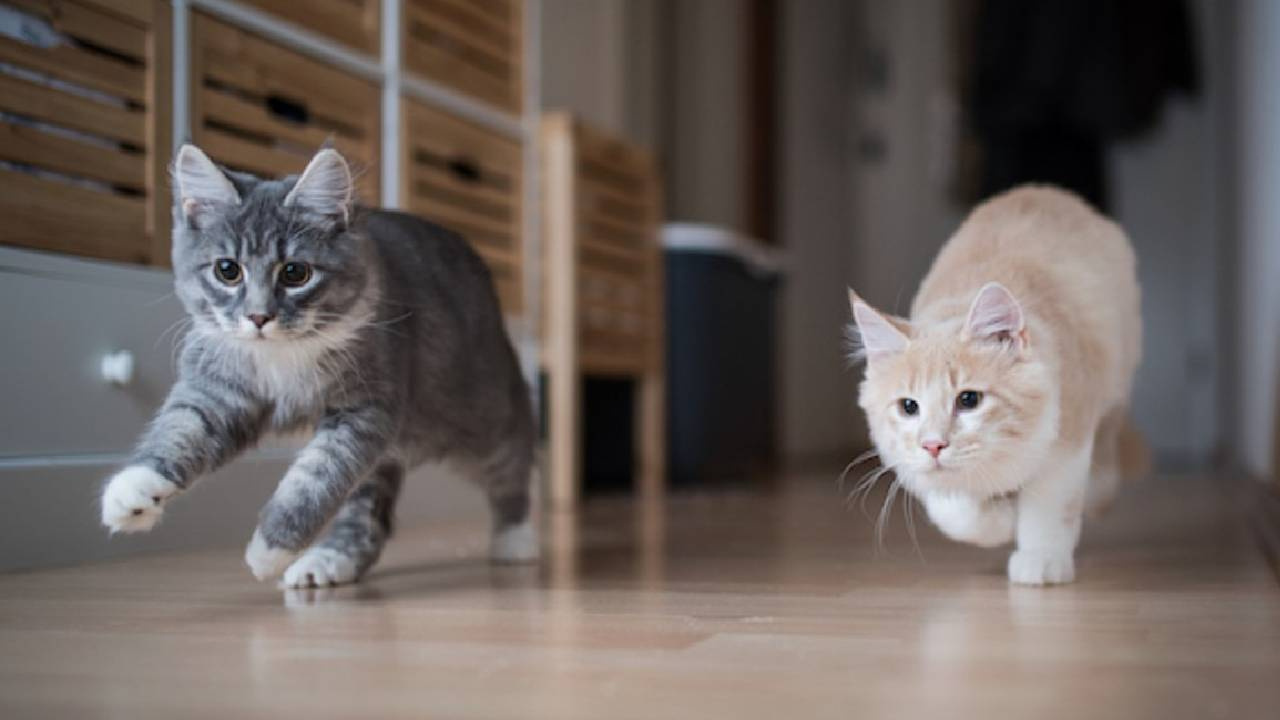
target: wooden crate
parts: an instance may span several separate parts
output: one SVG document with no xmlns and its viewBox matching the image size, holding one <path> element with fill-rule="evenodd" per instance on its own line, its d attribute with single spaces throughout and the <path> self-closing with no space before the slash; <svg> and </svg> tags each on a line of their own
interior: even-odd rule
<svg viewBox="0 0 1280 720">
<path fill-rule="evenodd" d="M 543 358 L 551 385 L 549 396 L 551 483 L 552 502 L 562 506 L 574 505 L 580 480 L 579 385 L 583 374 L 636 378 L 638 423 L 635 443 L 641 492 L 651 496 L 661 490 L 665 466 L 663 403 L 664 381 L 664 321 L 662 259 L 657 229 L 661 218 L 659 178 L 653 158 L 646 152 L 586 127 L 565 113 L 548 114 L 541 130 L 545 233 L 542 287 L 546 288 Z"/>
<path fill-rule="evenodd" d="M 31 26 L 32 43 L 0 36 L 0 115 L 0 243 L 126 262 L 167 264 L 170 214 L 166 167 L 171 149 L 171 24 L 168 3 L 145 0 L 0 0 L 0 5 L 19 12 Z"/>
<path fill-rule="evenodd" d="M 310 0 L 306 2 L 295 0 L 241 0 L 246 4 L 255 7 L 323 37 L 333 40 L 370 55 L 378 55 L 380 44 L 380 0 Z"/>
<path fill-rule="evenodd" d="M 408 210 L 460 233 L 477 249 L 489 265 L 505 311 L 508 315 L 518 315 L 523 307 L 522 188 L 522 148 L 518 142 L 419 102 L 406 99 L 404 157 L 402 161 L 403 193 Z"/>
<path fill-rule="evenodd" d="M 402 45 L 406 70 L 508 111 L 520 113 L 522 105 L 522 55 L 523 51 L 522 4 L 521 0 L 405 0 Z"/>
<path fill-rule="evenodd" d="M 269 177 L 300 173 L 309 158 L 328 140 L 346 156 L 357 176 L 359 196 L 364 203 L 377 204 L 380 200 L 377 167 L 380 150 L 380 92 L 376 85 L 217 20 L 199 13 L 193 15 L 191 71 L 192 102 L 191 115 L 193 140 L 216 161 L 234 169 Z"/>
</svg>

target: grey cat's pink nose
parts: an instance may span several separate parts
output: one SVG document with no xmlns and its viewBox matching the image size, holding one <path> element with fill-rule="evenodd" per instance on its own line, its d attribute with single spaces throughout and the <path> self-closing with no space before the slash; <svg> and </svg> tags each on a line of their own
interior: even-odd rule
<svg viewBox="0 0 1280 720">
<path fill-rule="evenodd" d="M 262 329 L 270 321 L 275 317 L 273 315 L 261 314 L 250 314 L 246 316 L 258 329 Z"/>
<path fill-rule="evenodd" d="M 938 458 L 942 450 L 949 446 L 947 442 L 936 440 L 929 440 L 921 443 L 921 445 L 933 458 Z"/>
</svg>

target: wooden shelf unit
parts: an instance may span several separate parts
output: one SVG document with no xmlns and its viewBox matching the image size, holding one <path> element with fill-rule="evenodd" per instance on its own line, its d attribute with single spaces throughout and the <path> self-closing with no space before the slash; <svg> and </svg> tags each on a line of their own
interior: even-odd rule
<svg viewBox="0 0 1280 720">
<path fill-rule="evenodd" d="M 651 499 L 662 493 L 665 475 L 664 398 L 664 323 L 662 257 L 658 234 L 661 215 L 660 186 L 655 162 L 648 153 L 596 131 L 562 112 L 546 115 L 540 130 L 544 232 L 543 285 L 546 298 L 542 358 L 549 378 L 550 496 L 554 507 L 571 508 L 577 504 L 581 481 L 581 385 L 584 375 L 624 377 L 635 380 L 636 435 L 633 443 L 639 493 Z"/>
<path fill-rule="evenodd" d="M 0 0 L 2 4 L 32 19 L 34 39 L 28 43 L 0 36 L 0 62 L 10 69 L 0 71 L 0 215 L 6 219 L 0 230 L 0 243 L 123 262 L 164 265 L 169 262 L 169 202 L 167 165 L 171 149 L 171 61 L 169 4 L 161 1 L 39 0 Z"/>
</svg>

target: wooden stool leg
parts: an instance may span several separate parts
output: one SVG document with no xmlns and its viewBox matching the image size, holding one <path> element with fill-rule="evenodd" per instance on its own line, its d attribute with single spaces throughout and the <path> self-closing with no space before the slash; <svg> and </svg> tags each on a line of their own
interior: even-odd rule
<svg viewBox="0 0 1280 720">
<path fill-rule="evenodd" d="M 640 502 L 644 505 L 660 503 L 665 493 L 666 460 L 665 451 L 665 379 L 661 373 L 651 373 L 639 378 L 636 388 L 635 410 L 636 414 L 634 445 L 637 463 L 637 483 Z"/>
<path fill-rule="evenodd" d="M 553 363 L 549 369 L 550 380 L 548 414 L 549 428 L 549 492 L 551 509 L 557 511 L 568 511 L 576 508 L 579 493 L 581 470 L 580 466 L 581 452 L 581 378 L 575 367 L 566 367 L 567 363 Z"/>
</svg>

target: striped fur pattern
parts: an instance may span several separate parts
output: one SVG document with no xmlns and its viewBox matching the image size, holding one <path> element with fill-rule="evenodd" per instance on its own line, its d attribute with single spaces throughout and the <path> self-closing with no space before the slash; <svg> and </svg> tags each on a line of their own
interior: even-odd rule
<svg viewBox="0 0 1280 720">
<path fill-rule="evenodd" d="M 510 560 L 536 557 L 536 537 L 528 533 L 536 435 L 529 393 L 510 342 L 487 267 L 463 239 L 435 225 L 407 215 L 354 207 L 350 170 L 336 150 L 322 149 L 302 175 L 271 181 L 220 169 L 194 146 L 184 146 L 175 161 L 175 213 L 173 255 L 176 290 L 192 321 L 181 352 L 176 385 L 137 445 L 131 464 L 107 482 L 102 499 L 103 523 L 115 533 L 149 530 L 160 518 L 165 504 L 272 431 L 315 430 L 263 509 L 245 561 L 260 580 L 283 575 L 286 586 L 306 586 L 355 581 L 374 564 L 391 532 L 392 510 L 407 470 L 426 461 L 445 461 L 469 469 L 491 498 L 497 547 Z M 509 548 L 514 530 L 535 547 Z"/>
</svg>

